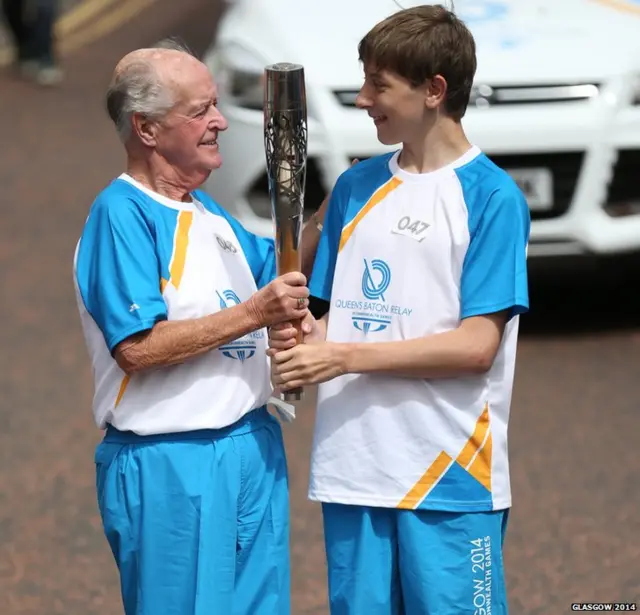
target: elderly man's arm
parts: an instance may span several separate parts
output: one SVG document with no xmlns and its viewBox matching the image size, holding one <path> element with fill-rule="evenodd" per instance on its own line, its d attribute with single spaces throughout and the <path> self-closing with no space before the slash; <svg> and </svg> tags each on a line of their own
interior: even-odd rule
<svg viewBox="0 0 640 615">
<path fill-rule="evenodd" d="M 168 321 L 159 321 L 152 329 L 130 336 L 115 347 L 114 357 L 120 368 L 129 375 L 149 369 L 163 367 L 182 363 L 190 359 L 201 355 L 257 329 L 254 319 L 246 304 L 241 304 L 211 315 L 195 319 Z"/>
<path fill-rule="evenodd" d="M 294 272 L 278 278 L 253 295 L 249 300 L 216 313 L 201 318 L 157 322 L 152 328 L 128 337 L 115 347 L 113 355 L 120 368 L 129 375 L 146 370 L 179 364 L 210 351 L 254 331 L 288 319 L 304 318 L 307 314 L 308 294 L 305 276 Z"/>
</svg>

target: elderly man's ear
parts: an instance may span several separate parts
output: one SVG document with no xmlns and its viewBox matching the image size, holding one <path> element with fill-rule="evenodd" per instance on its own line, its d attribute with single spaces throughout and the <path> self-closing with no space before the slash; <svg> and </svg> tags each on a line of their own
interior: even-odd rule
<svg viewBox="0 0 640 615">
<path fill-rule="evenodd" d="M 132 118 L 133 128 L 140 141 L 145 145 L 151 147 L 156 146 L 156 136 L 158 127 L 156 123 L 140 113 L 135 113 Z"/>
</svg>

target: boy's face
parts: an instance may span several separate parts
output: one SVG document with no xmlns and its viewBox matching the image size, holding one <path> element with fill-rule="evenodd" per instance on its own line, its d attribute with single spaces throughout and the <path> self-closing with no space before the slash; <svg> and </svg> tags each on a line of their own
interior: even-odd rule
<svg viewBox="0 0 640 615">
<path fill-rule="evenodd" d="M 356 106 L 367 111 L 376 126 L 379 141 L 386 145 L 391 145 L 410 142 L 424 131 L 425 123 L 433 112 L 428 101 L 428 86 L 412 87 L 409 81 L 390 71 L 365 68 L 365 81 L 356 99 Z"/>
</svg>

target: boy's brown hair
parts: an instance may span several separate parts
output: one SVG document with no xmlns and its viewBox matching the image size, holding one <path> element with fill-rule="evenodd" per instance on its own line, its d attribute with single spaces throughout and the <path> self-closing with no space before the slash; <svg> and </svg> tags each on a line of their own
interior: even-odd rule
<svg viewBox="0 0 640 615">
<path fill-rule="evenodd" d="M 373 27 L 360 42 L 358 48 L 359 58 L 366 68 L 391 71 L 410 82 L 413 87 L 421 86 L 429 79 L 439 74 L 446 80 L 447 84 L 444 106 L 446 113 L 458 122 L 466 112 L 477 64 L 474 38 L 463 22 L 451 11 L 441 5 L 423 5 L 397 12 Z"/>
</svg>

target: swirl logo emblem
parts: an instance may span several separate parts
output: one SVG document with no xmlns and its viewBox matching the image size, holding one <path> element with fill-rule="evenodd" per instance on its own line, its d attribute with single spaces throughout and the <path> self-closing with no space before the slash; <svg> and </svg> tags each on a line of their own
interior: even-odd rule
<svg viewBox="0 0 640 615">
<path fill-rule="evenodd" d="M 219 347 L 218 349 L 225 357 L 242 362 L 255 356 L 257 345 L 252 337 L 263 337 L 261 332 L 254 333 Z M 217 291 L 221 310 L 242 303 L 237 294 L 229 288 L 221 293 Z"/>
<path fill-rule="evenodd" d="M 387 290 L 390 284 L 391 278 L 391 272 L 389 266 L 384 261 L 376 259 L 369 264 L 366 259 L 364 261 L 365 269 L 362 280 L 362 292 L 366 298 L 373 301 L 381 299 L 385 302 L 384 294 Z"/>
<path fill-rule="evenodd" d="M 217 293 L 220 300 L 220 309 L 224 309 L 229 307 L 229 301 L 233 307 L 233 305 L 237 305 L 241 303 L 241 301 L 237 295 L 233 290 L 224 290 L 221 296 L 219 292 Z"/>
<path fill-rule="evenodd" d="M 352 314 L 352 321 L 355 328 L 365 334 L 382 331 L 387 328 L 391 320 L 389 312 L 390 306 L 386 305 L 385 294 L 389 287 L 391 280 L 391 270 L 385 261 L 377 259 L 368 261 L 364 258 L 364 270 L 362 278 L 361 289 L 364 296 L 369 302 L 359 302 L 359 309 Z"/>
</svg>

